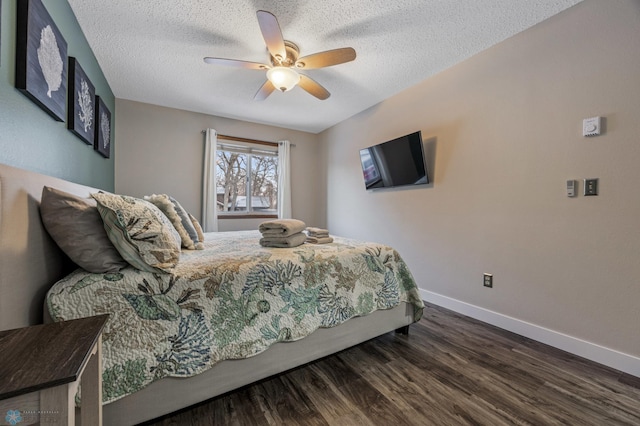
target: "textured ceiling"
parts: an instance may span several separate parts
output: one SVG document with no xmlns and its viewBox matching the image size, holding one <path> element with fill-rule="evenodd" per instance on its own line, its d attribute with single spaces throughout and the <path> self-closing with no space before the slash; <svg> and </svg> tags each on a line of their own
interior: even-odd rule
<svg viewBox="0 0 640 426">
<path fill-rule="evenodd" d="M 575 4 L 582 0 L 329 0 L 322 1 L 205 0 L 68 0 L 116 97 L 158 105 L 317 133 Z M 268 54 L 257 23 L 256 10 L 271 11 L 278 19 L 285 39 L 298 44 L 302 56 L 321 51 L 351 46 L 357 51 L 356 61 L 327 68 L 304 71 L 332 93 L 328 100 L 320 101 L 297 87 L 286 93 L 275 92 L 264 101 L 254 101 L 253 96 L 266 79 L 264 71 L 231 68 L 205 64 L 202 57 L 210 56 L 268 63 Z"/>
</svg>

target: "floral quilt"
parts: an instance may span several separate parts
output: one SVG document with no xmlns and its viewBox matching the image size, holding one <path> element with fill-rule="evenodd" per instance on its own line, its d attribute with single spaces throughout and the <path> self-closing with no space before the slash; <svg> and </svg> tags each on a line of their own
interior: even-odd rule
<svg viewBox="0 0 640 426">
<path fill-rule="evenodd" d="M 187 377 L 200 373 L 222 360 L 245 358 L 258 354 L 274 343 L 300 340 L 320 327 L 334 327 L 353 317 L 366 315 L 376 310 L 393 308 L 401 302 L 413 304 L 415 321 L 421 317 L 423 305 L 413 278 L 407 266 L 395 250 L 387 246 L 336 237 L 334 243 L 321 245 L 305 244 L 295 248 L 264 248 L 259 245 L 260 234 L 256 231 L 207 234 L 204 250 L 182 252 L 180 261 L 171 274 L 157 274 L 128 267 L 118 273 L 94 274 L 79 269 L 55 284 L 47 294 L 47 307 L 52 319 L 59 321 L 107 313 L 110 317 L 103 333 L 103 397 L 106 404 L 143 388 L 154 381 L 167 376 Z"/>
</svg>

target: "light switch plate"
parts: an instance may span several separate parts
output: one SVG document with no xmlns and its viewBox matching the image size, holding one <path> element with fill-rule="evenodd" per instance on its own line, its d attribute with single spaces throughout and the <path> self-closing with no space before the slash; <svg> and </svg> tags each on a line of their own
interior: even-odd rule
<svg viewBox="0 0 640 426">
<path fill-rule="evenodd" d="M 577 181 L 575 180 L 567 180 L 566 182 L 567 196 L 570 197 L 575 197 L 577 194 Z"/>
<path fill-rule="evenodd" d="M 584 179 L 584 195 L 587 196 L 594 196 L 598 195 L 598 178 L 591 178 L 589 179 Z"/>
</svg>

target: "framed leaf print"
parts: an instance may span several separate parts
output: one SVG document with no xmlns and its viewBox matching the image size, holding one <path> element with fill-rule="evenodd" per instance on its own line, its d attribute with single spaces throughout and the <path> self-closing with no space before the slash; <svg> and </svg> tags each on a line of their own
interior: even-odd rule
<svg viewBox="0 0 640 426">
<path fill-rule="evenodd" d="M 44 6 L 40 0 L 17 0 L 17 7 L 16 72 L 15 81 L 16 87 L 57 121 L 63 121 L 65 117 L 67 71 L 67 44 Z"/>
<path fill-rule="evenodd" d="M 110 144 L 111 140 L 110 136 L 111 128 L 111 113 L 102 99 L 98 96 L 96 96 L 96 103 L 95 130 L 94 149 L 98 151 L 103 157 L 108 158 L 110 157 Z"/>
<path fill-rule="evenodd" d="M 94 145 L 95 131 L 95 88 L 78 62 L 75 57 L 69 57 L 69 82 L 67 110 L 67 128 L 75 134 L 86 143 L 90 145 Z"/>
</svg>

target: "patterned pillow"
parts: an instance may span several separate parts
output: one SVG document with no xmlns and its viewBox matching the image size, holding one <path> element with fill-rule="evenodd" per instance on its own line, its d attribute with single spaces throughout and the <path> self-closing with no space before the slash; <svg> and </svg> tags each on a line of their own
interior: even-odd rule
<svg viewBox="0 0 640 426">
<path fill-rule="evenodd" d="M 101 273 L 116 272 L 128 265 L 112 244 L 107 235 L 100 215 L 97 209 L 95 200 L 76 196 L 57 189 L 45 186 L 42 193 L 40 208 L 41 217 L 44 225 L 50 235 L 67 256 L 78 266 L 92 273 Z"/>
<path fill-rule="evenodd" d="M 147 201 L 124 195 L 118 195 L 102 193 L 91 194 L 97 202 L 97 207 L 102 219 L 109 238 L 123 258 L 133 266 L 143 271 L 154 272 L 170 272 L 178 263 L 180 255 L 180 236 L 166 216 L 155 206 Z"/>
<path fill-rule="evenodd" d="M 150 202 L 160 209 L 171 222 L 173 226 L 177 231 L 181 240 L 182 247 L 192 250 L 196 248 L 193 240 L 184 225 L 182 219 L 170 197 L 165 194 L 155 195 L 157 194 L 151 194 L 153 195 L 143 197 L 145 200 Z"/>
</svg>

